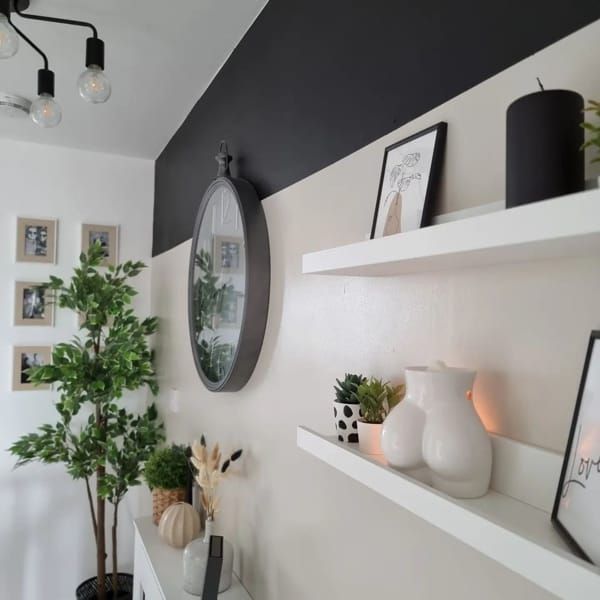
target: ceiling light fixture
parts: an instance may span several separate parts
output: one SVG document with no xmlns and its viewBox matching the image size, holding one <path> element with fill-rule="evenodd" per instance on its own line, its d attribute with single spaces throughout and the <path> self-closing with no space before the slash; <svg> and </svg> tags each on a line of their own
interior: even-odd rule
<svg viewBox="0 0 600 600">
<path fill-rule="evenodd" d="M 28 116 L 30 111 L 31 102 L 25 98 L 24 98 L 15 94 L 0 92 L 0 116 L 4 116 L 12 118 L 23 117 Z"/>
<path fill-rule="evenodd" d="M 99 37 L 94 25 L 87 22 L 29 14 L 23 12 L 29 5 L 29 0 L 0 0 L 0 59 L 13 57 L 18 49 L 19 36 L 43 58 L 44 68 L 38 71 L 38 97 L 31 105 L 30 114 L 33 121 L 41 127 L 54 127 L 60 123 L 62 115 L 60 106 L 54 98 L 54 72 L 49 69 L 47 56 L 20 28 L 15 25 L 11 17 L 12 11 L 24 19 L 28 19 L 91 28 L 93 36 L 86 40 L 86 69 L 79 77 L 77 83 L 80 96 L 85 100 L 92 103 L 104 103 L 111 95 L 111 85 L 104 72 L 104 43 Z"/>
</svg>

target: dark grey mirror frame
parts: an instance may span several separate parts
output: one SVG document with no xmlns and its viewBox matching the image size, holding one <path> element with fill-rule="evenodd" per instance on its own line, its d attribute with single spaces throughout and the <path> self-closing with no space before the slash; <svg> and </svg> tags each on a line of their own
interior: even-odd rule
<svg viewBox="0 0 600 600">
<path fill-rule="evenodd" d="M 210 185 L 205 192 L 197 214 L 192 242 L 188 279 L 188 319 L 190 339 L 196 369 L 205 386 L 212 392 L 232 392 L 241 390 L 251 377 L 261 352 L 267 322 L 270 291 L 270 251 L 267 225 L 261 202 L 253 186 L 245 180 L 224 175 L 216 178 Z M 215 190 L 224 185 L 228 187 L 237 201 L 241 217 L 245 247 L 245 299 L 241 322 L 240 336 L 230 369 L 222 380 L 215 382 L 208 379 L 201 368 L 195 337 L 193 311 L 193 291 L 195 258 L 202 222 L 212 195 Z"/>
</svg>

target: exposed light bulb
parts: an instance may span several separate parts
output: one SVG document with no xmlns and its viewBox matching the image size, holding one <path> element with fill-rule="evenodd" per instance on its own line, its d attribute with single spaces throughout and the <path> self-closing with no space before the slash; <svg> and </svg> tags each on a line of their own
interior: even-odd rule
<svg viewBox="0 0 600 600">
<path fill-rule="evenodd" d="M 111 94 L 111 86 L 109 80 L 102 69 L 96 65 L 90 65 L 80 76 L 78 80 L 78 87 L 81 97 L 85 100 L 92 103 L 102 103 L 107 101 Z"/>
<path fill-rule="evenodd" d="M 42 127 L 47 128 L 55 127 L 61 122 L 62 112 L 60 105 L 55 100 L 53 96 L 48 93 L 42 93 L 32 104 L 30 110 L 30 115 L 33 122 Z"/>
<path fill-rule="evenodd" d="M 19 44 L 19 39 L 16 32 L 9 22 L 5 14 L 0 13 L 0 59 L 9 58 L 15 55 L 18 50 Z"/>
</svg>

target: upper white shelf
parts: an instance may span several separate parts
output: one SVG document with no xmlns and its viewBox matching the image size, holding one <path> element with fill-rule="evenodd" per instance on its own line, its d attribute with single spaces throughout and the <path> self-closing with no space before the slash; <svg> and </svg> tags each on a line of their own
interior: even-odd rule
<svg viewBox="0 0 600 600">
<path fill-rule="evenodd" d="M 393 502 L 559 597 L 566 600 L 578 600 L 600 598 L 600 570 L 572 554 L 551 523 L 549 513 L 526 502 L 496 491 L 491 491 L 482 498 L 467 500 L 454 499 L 422 483 L 387 466 L 383 457 L 365 456 L 349 445 L 337 442 L 334 437 L 323 436 L 303 427 L 297 429 L 297 443 L 299 447 Z M 494 438 L 494 461 L 499 463 L 501 473 L 495 473 L 492 482 L 509 488 L 511 492 L 517 491 L 518 483 L 528 478 L 533 488 L 537 487 L 539 467 L 551 474 L 560 463 L 560 456 L 501 438 Z M 526 498 L 535 502 L 535 496 Z M 554 481 L 548 481 L 554 487 Z"/>
<path fill-rule="evenodd" d="M 433 226 L 422 229 L 311 253 L 303 255 L 303 274 L 366 276 L 387 276 L 418 272 L 442 270 L 563 257 L 583 256 L 600 254 L 600 190 L 596 189 L 519 207 Z"/>
</svg>

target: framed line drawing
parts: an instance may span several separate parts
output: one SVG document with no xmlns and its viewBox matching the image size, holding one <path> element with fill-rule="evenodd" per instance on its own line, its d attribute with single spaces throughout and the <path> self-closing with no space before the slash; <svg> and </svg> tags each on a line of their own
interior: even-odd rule
<svg viewBox="0 0 600 600">
<path fill-rule="evenodd" d="M 600 477 L 600 331 L 592 331 L 590 338 L 579 388 L 556 496 L 551 518 L 554 525 L 574 550 L 584 558 L 596 565 L 600 565 Z"/>
<path fill-rule="evenodd" d="M 421 228 L 429 225 L 432 217 L 433 207 L 440 181 L 447 128 L 447 123 L 442 122 L 387 147 L 385 150 L 374 217 L 371 232 L 371 239 L 378 238 Z"/>
</svg>

